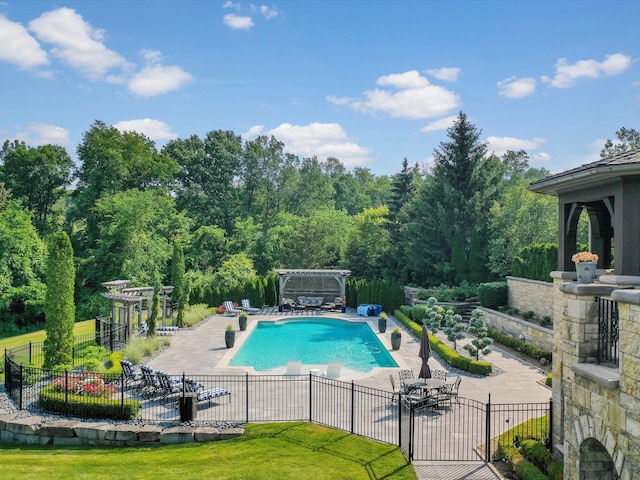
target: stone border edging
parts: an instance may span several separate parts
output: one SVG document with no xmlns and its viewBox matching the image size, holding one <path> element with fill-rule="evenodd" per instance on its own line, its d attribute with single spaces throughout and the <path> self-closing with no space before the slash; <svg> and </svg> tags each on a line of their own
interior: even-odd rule
<svg viewBox="0 0 640 480">
<path fill-rule="evenodd" d="M 153 425 L 115 424 L 104 422 L 85 422 L 75 419 L 66 419 L 56 420 L 44 423 L 41 416 L 33 416 L 18 418 L 11 414 L 0 415 L 0 441 L 15 444 L 72 446 L 84 445 L 89 446 L 149 446 L 225 440 L 241 436 L 244 432 L 244 428 L 238 427 L 221 430 L 215 427 L 181 425 L 164 428 Z"/>
</svg>

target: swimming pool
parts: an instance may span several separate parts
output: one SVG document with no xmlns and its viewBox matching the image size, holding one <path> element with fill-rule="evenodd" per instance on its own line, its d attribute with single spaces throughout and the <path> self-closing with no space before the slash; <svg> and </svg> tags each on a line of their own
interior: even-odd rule
<svg viewBox="0 0 640 480">
<path fill-rule="evenodd" d="M 366 322 L 352 322 L 336 319 L 299 318 L 301 319 L 271 322 L 259 321 L 256 327 L 229 363 L 230 366 L 252 366 L 257 372 L 285 366 L 289 360 L 302 360 L 302 364 L 327 364 L 333 361 L 341 361 L 346 368 L 369 373 L 374 367 L 397 367 L 398 365 Z"/>
</svg>

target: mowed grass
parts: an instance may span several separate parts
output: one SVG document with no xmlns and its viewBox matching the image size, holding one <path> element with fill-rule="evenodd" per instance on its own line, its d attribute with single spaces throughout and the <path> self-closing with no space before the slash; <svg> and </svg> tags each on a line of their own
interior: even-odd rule
<svg viewBox="0 0 640 480">
<path fill-rule="evenodd" d="M 244 435 L 230 440 L 207 443 L 150 447 L 103 448 L 87 447 L 44 447 L 0 444 L 0 478 L 25 480 L 56 479 L 110 479 L 114 478 L 147 480 L 157 478 L 239 480 L 294 479 L 299 480 L 350 479 L 417 479 L 414 468 L 405 458 L 398 447 L 381 443 L 311 423 L 248 424 Z"/>
<path fill-rule="evenodd" d="M 0 339 L 0 353 L 4 353 L 5 349 L 11 349 L 19 346 L 28 344 L 31 342 L 43 342 L 46 337 L 46 333 L 44 329 L 30 333 L 2 339 Z M 85 321 L 74 323 L 74 335 L 81 335 L 95 332 L 95 320 L 87 320 Z"/>
</svg>

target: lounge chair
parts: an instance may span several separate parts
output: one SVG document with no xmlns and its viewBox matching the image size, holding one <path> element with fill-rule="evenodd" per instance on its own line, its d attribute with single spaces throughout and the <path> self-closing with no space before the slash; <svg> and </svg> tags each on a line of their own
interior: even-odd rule
<svg viewBox="0 0 640 480">
<path fill-rule="evenodd" d="M 329 362 L 327 368 L 327 370 L 325 371 L 323 376 L 334 379 L 340 377 L 341 370 L 342 366 L 342 362 Z"/>
<path fill-rule="evenodd" d="M 240 314 L 241 310 L 235 308 L 232 302 L 230 301 L 226 301 L 223 303 L 225 310 L 225 315 L 233 315 Z"/>
<path fill-rule="evenodd" d="M 127 385 L 132 385 L 136 384 L 141 381 L 143 377 L 141 372 L 136 372 L 135 367 L 133 363 L 127 360 L 119 360 L 122 368 L 123 388 Z"/>
<path fill-rule="evenodd" d="M 202 384 L 192 379 L 186 378 L 184 384 L 184 391 L 190 393 L 195 393 L 198 402 L 204 401 L 208 401 L 210 406 L 213 399 L 228 395 L 230 403 L 231 397 L 230 399 L 231 393 L 226 388 L 220 387 L 214 387 L 206 390 Z"/>
<path fill-rule="evenodd" d="M 156 375 L 159 385 L 157 389 L 154 393 L 160 396 L 160 404 L 168 403 L 167 398 L 171 395 L 175 393 L 179 393 L 182 389 L 183 385 L 181 380 L 175 380 L 170 377 L 168 373 L 161 371 L 156 371 Z"/>
<path fill-rule="evenodd" d="M 142 380 L 138 387 L 137 393 L 146 398 L 152 398 L 155 394 L 161 387 L 154 369 L 146 365 L 141 365 Z"/>
<path fill-rule="evenodd" d="M 288 361 L 286 375 L 300 375 L 301 373 L 302 361 L 290 361 L 292 360 Z"/>
<path fill-rule="evenodd" d="M 249 299 L 244 299 L 241 301 L 242 305 L 242 310 L 243 310 L 250 314 L 254 314 L 260 312 L 261 310 L 262 309 L 256 307 L 252 307 Z"/>
</svg>

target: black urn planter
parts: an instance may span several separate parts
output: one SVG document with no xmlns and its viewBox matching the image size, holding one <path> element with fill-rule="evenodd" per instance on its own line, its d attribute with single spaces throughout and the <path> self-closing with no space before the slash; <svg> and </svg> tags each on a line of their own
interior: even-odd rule
<svg viewBox="0 0 640 480">
<path fill-rule="evenodd" d="M 225 340 L 226 348 L 231 348 L 234 346 L 235 342 L 235 331 L 233 330 L 226 330 L 225 333 Z"/>
<path fill-rule="evenodd" d="M 384 333 L 386 332 L 387 324 L 387 319 L 382 317 L 379 317 L 378 320 L 378 328 L 380 333 Z"/>
<path fill-rule="evenodd" d="M 401 332 L 399 331 L 395 331 L 391 333 L 391 341 L 392 349 L 395 350 L 399 350 L 401 343 Z"/>
<path fill-rule="evenodd" d="M 240 314 L 239 319 L 239 327 L 240 331 L 245 331 L 247 326 L 247 316 L 242 314 Z"/>
</svg>

